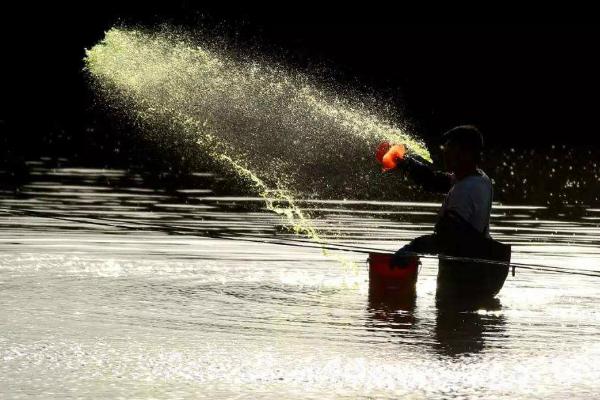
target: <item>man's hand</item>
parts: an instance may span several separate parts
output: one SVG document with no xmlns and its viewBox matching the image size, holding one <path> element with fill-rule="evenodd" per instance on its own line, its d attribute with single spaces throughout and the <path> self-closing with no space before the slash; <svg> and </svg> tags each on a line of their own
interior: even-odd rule
<svg viewBox="0 0 600 400">
<path fill-rule="evenodd" d="M 389 142 L 385 141 L 384 141 L 382 142 L 381 142 L 376 150 L 376 158 L 379 163 L 382 164 L 384 155 L 390 150 L 391 146 Z"/>
<path fill-rule="evenodd" d="M 382 142 L 378 147 L 376 151 L 376 157 L 378 161 L 382 164 L 382 168 L 383 172 L 395 169 L 398 165 L 398 163 L 402 161 L 406 152 L 406 146 L 402 144 L 391 146 L 389 142 Z"/>
</svg>

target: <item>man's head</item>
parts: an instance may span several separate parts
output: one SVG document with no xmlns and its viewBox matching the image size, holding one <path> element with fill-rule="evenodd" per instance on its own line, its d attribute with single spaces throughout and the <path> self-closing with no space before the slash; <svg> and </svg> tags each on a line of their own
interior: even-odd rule
<svg viewBox="0 0 600 400">
<path fill-rule="evenodd" d="M 444 143 L 442 147 L 444 160 L 447 170 L 454 173 L 462 173 L 476 168 L 481 159 L 481 153 L 483 146 L 483 138 L 481 133 L 476 127 L 469 125 L 462 125 L 454 128 L 444 133 L 442 138 Z"/>
</svg>

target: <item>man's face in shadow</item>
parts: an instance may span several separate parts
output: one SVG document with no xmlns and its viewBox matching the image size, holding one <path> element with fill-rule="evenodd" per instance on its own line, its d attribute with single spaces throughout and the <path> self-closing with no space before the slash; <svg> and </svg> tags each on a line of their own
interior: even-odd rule
<svg viewBox="0 0 600 400">
<path fill-rule="evenodd" d="M 456 172 L 461 160 L 461 153 L 460 148 L 457 144 L 450 141 L 446 141 L 441 147 L 443 158 L 444 164 L 447 171 L 452 173 Z"/>
</svg>

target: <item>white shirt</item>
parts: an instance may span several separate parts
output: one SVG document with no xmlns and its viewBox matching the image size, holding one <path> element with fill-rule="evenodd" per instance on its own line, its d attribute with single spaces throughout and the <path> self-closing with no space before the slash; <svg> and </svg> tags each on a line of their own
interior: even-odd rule
<svg viewBox="0 0 600 400">
<path fill-rule="evenodd" d="M 479 175 L 470 175 L 456 182 L 451 188 L 446 196 L 439 213 L 440 216 L 451 210 L 460 216 L 474 228 L 480 232 L 485 233 L 489 236 L 489 224 L 493 192 L 491 180 L 483 171 L 478 170 Z"/>
</svg>

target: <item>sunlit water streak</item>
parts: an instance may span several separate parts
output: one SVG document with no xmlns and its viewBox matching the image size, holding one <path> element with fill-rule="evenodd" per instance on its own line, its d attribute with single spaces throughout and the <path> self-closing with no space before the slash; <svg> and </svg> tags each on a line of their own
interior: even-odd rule
<svg viewBox="0 0 600 400">
<path fill-rule="evenodd" d="M 20 197 L 5 196 L 1 199 L 0 236 L 0 398 L 116 398 L 225 398 L 239 395 L 249 398 L 397 397 L 428 398 L 466 397 L 497 398 L 590 398 L 600 391 L 600 295 L 597 278 L 517 271 L 516 277 L 509 277 L 499 297 L 500 306 L 461 313 L 439 309 L 435 306 L 435 261 L 424 260 L 414 305 L 379 304 L 369 300 L 366 267 L 349 274 L 316 249 L 240 242 L 202 237 L 207 230 L 242 235 L 275 234 L 279 220 L 257 199 L 222 197 L 210 191 L 210 185 L 198 186 L 186 197 L 137 185 L 118 188 L 99 183 L 103 175 L 118 177 L 117 171 L 74 169 L 49 171 L 39 167 L 35 181 L 25 186 Z M 491 233 L 514 246 L 514 261 L 600 270 L 599 229 L 590 221 L 556 219 L 543 208 L 495 205 Z M 319 226 L 326 236 L 331 229 L 339 241 L 393 250 L 414 236 L 432 229 L 436 204 L 345 201 L 314 202 L 321 211 Z M 198 230 L 198 235 L 173 233 L 172 226 L 186 226 Z M 102 218 L 121 221 L 120 226 L 93 225 Z M 16 210 L 36 211 L 47 215 L 17 214 Z M 53 216 L 76 218 L 82 222 L 56 220 Z M 350 256 L 364 266 L 364 255 Z M 594 209 L 582 215 L 598 215 Z"/>
</svg>

